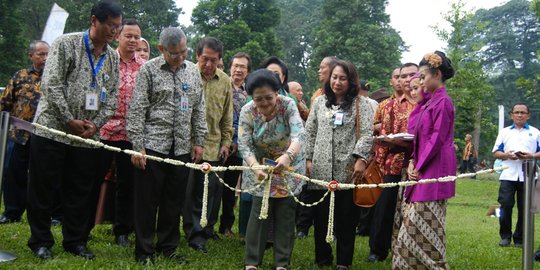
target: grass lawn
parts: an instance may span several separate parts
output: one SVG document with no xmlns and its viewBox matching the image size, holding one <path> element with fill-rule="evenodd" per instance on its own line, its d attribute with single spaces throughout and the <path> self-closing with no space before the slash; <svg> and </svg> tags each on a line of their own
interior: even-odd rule
<svg viewBox="0 0 540 270">
<path fill-rule="evenodd" d="M 458 180 L 456 197 L 450 200 L 447 215 L 447 258 L 452 269 L 521 269 L 522 250 L 514 247 L 502 248 L 498 246 L 498 219 L 486 216 L 488 207 L 497 203 L 498 183 L 496 174 L 480 176 L 477 180 Z M 21 223 L 2 225 L 0 229 L 0 250 L 8 251 L 16 254 L 18 258 L 14 261 L 0 264 L 0 269 L 145 269 L 134 262 L 133 247 L 125 249 L 112 244 L 114 237 L 111 231 L 111 225 L 98 225 L 92 233 L 93 237 L 88 246 L 96 255 L 96 260 L 88 261 L 65 253 L 61 247 L 61 227 L 53 227 L 56 244 L 53 248 L 55 259 L 44 262 L 36 258 L 26 246 L 29 235 L 29 228 L 25 220 Z M 208 242 L 208 254 L 199 253 L 189 249 L 183 237 L 178 252 L 190 260 L 189 265 L 181 266 L 164 259 L 157 259 L 151 269 L 242 269 L 243 253 L 243 246 L 238 239 L 224 239 Z M 314 243 L 311 230 L 308 238 L 296 241 L 292 261 L 291 269 L 317 269 L 314 265 Z M 369 264 L 365 262 L 369 249 L 367 237 L 357 237 L 353 269 L 391 269 L 390 257 L 384 262 Z M 271 251 L 266 252 L 263 269 L 271 269 L 273 260 Z M 540 225 L 534 230 L 537 236 L 540 232 Z M 540 241 L 535 242 L 536 247 Z"/>
</svg>

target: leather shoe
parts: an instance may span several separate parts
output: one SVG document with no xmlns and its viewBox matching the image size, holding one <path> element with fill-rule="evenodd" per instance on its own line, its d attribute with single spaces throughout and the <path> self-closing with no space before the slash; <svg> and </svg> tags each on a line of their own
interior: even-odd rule
<svg viewBox="0 0 540 270">
<path fill-rule="evenodd" d="M 65 248 L 66 251 L 75 255 L 78 256 L 82 257 L 88 260 L 90 260 L 94 259 L 95 255 L 91 252 L 89 251 L 85 245 L 79 245 L 69 248 Z"/>
<path fill-rule="evenodd" d="M 167 259 L 174 261 L 177 263 L 182 264 L 188 264 L 188 260 L 185 258 L 181 256 L 176 254 L 173 254 L 169 256 L 168 255 Z"/>
<path fill-rule="evenodd" d="M 301 231 L 300 230 L 297 234 L 297 238 L 299 239 L 303 239 L 307 237 L 307 234 L 305 232 Z"/>
<path fill-rule="evenodd" d="M 118 245 L 122 247 L 128 247 L 130 244 L 130 242 L 128 238 L 128 235 L 118 235 L 115 240 L 117 244 Z"/>
<path fill-rule="evenodd" d="M 378 262 L 383 261 L 386 259 L 384 258 L 383 258 L 377 255 L 377 254 L 372 253 L 368 256 L 366 261 L 371 263 L 374 262 Z"/>
<path fill-rule="evenodd" d="M 517 248 L 523 248 L 523 243 L 519 242 L 514 242 L 514 246 Z"/>
<path fill-rule="evenodd" d="M 192 243 L 190 243 L 189 246 L 190 247 L 196 251 L 197 251 L 201 252 L 206 253 L 208 252 L 204 244 Z"/>
<path fill-rule="evenodd" d="M 12 219 L 7 217 L 3 215 L 2 216 L 0 219 L 0 225 L 3 224 L 7 224 L 11 223 L 18 222 L 21 220 L 19 219 Z"/>
<path fill-rule="evenodd" d="M 501 239 L 499 243 L 499 246 L 504 247 L 506 247 L 510 245 L 511 240 L 507 238 L 503 238 L 505 239 Z"/>
<path fill-rule="evenodd" d="M 210 235 L 209 238 L 216 241 L 219 240 L 220 240 L 220 238 L 218 234 L 214 233 Z"/>
<path fill-rule="evenodd" d="M 53 256 L 52 252 L 49 248 L 42 246 L 43 247 L 38 247 L 38 248 L 33 250 L 33 253 L 39 258 L 43 260 L 48 260 L 53 258 Z"/>
<path fill-rule="evenodd" d="M 152 255 L 139 255 L 141 256 L 137 256 L 136 259 L 137 262 L 142 265 L 146 265 L 153 264 L 154 262 L 154 256 Z"/>
<path fill-rule="evenodd" d="M 540 261 L 540 246 L 535 253 L 534 260 L 536 261 Z"/>
</svg>

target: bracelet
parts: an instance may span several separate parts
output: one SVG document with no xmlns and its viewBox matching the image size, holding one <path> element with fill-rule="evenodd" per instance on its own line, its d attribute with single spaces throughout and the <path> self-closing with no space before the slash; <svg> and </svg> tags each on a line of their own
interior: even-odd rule
<svg viewBox="0 0 540 270">
<path fill-rule="evenodd" d="M 292 151 L 288 150 L 287 150 L 285 154 L 289 157 L 290 161 L 293 162 L 295 160 L 296 156 Z"/>
<path fill-rule="evenodd" d="M 367 166 L 368 162 L 365 158 L 364 158 L 359 157 L 357 160 L 365 161 L 364 162 Z"/>
</svg>

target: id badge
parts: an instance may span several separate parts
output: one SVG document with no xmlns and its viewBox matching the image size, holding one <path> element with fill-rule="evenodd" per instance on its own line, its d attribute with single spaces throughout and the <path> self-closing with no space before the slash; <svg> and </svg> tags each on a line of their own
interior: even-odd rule
<svg viewBox="0 0 540 270">
<path fill-rule="evenodd" d="M 343 123 L 344 113 L 342 112 L 338 112 L 335 114 L 334 125 L 338 125 L 339 126 L 343 125 Z"/>
<path fill-rule="evenodd" d="M 188 97 L 181 97 L 181 102 L 180 107 L 181 111 L 187 111 L 189 106 L 188 99 Z"/>
<path fill-rule="evenodd" d="M 98 95 L 95 93 L 87 93 L 86 96 L 85 109 L 87 110 L 94 111 L 98 110 Z"/>
<path fill-rule="evenodd" d="M 106 90 L 105 86 L 104 88 L 103 86 L 100 93 L 100 102 L 105 103 L 107 95 Z"/>
</svg>

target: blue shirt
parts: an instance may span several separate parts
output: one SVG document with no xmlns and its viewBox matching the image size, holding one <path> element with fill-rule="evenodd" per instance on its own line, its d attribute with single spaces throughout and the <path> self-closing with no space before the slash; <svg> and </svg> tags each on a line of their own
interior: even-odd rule
<svg viewBox="0 0 540 270">
<path fill-rule="evenodd" d="M 526 123 L 523 128 L 519 129 L 512 125 L 501 130 L 498 135 L 492 152 L 494 153 L 497 151 L 505 152 L 512 151 L 516 152 L 519 151 L 532 154 L 540 152 L 540 131 Z M 524 182 L 524 177 L 522 168 L 523 160 L 515 160 L 507 159 L 502 161 L 502 166 L 507 166 L 508 169 L 503 170 L 500 176 L 500 180 L 517 181 Z"/>
</svg>

